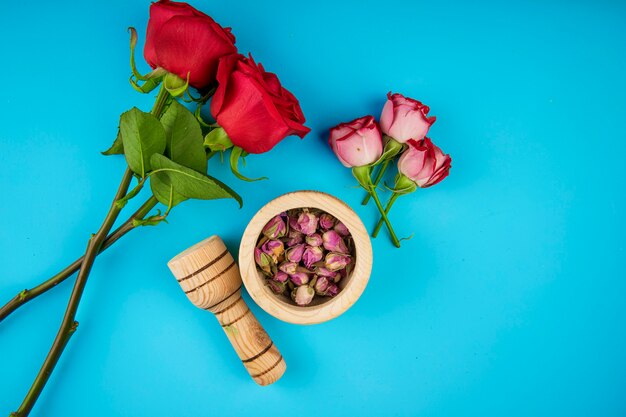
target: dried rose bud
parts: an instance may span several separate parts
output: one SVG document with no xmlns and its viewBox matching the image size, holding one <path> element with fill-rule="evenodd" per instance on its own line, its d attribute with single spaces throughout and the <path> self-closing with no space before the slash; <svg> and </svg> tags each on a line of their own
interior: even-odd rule
<svg viewBox="0 0 626 417">
<path fill-rule="evenodd" d="M 283 282 L 279 282 L 271 279 L 266 279 L 266 284 L 273 292 L 277 294 L 281 294 L 285 292 L 286 286 L 287 285 Z"/>
<path fill-rule="evenodd" d="M 261 250 L 267 254 L 273 257 L 274 261 L 275 260 L 284 253 L 284 245 L 282 241 L 278 240 L 269 240 L 261 246 Z"/>
<path fill-rule="evenodd" d="M 324 249 L 334 252 L 345 253 L 349 253 L 348 249 L 346 245 L 340 235 L 334 230 L 330 230 L 326 232 L 322 235 Z"/>
<path fill-rule="evenodd" d="M 334 226 L 334 230 L 340 235 L 345 237 L 346 236 L 350 235 L 350 233 L 347 227 L 341 222 L 336 222 L 338 223 Z"/>
<path fill-rule="evenodd" d="M 336 296 L 338 294 L 339 290 L 338 286 L 335 284 L 329 284 L 329 285 L 326 290 L 326 294 L 325 295 L 332 297 Z"/>
<path fill-rule="evenodd" d="M 315 233 L 308 236 L 306 236 L 305 240 L 308 246 L 321 246 L 323 242 L 322 238 L 319 234 Z"/>
<path fill-rule="evenodd" d="M 340 271 L 340 278 L 338 279 L 344 278 L 352 274 L 352 273 L 354 269 L 354 263 L 352 262 L 346 266 L 346 268 Z"/>
<path fill-rule="evenodd" d="M 304 211 L 298 216 L 297 222 L 298 226 L 298 230 L 306 235 L 310 235 L 315 233 L 318 224 L 318 220 L 317 216 L 312 213 Z"/>
<path fill-rule="evenodd" d="M 325 258 L 325 267 L 332 271 L 338 271 L 344 268 L 349 264 L 351 260 L 350 256 L 345 254 L 333 252 L 329 252 Z"/>
<path fill-rule="evenodd" d="M 312 288 L 306 285 L 295 288 L 291 293 L 291 297 L 298 305 L 303 306 L 308 305 L 313 299 L 315 292 Z"/>
<path fill-rule="evenodd" d="M 292 229 L 290 229 L 287 235 L 286 246 L 289 247 L 302 243 L 304 240 L 304 235 L 300 232 L 296 230 Z"/>
<path fill-rule="evenodd" d="M 331 215 L 327 213 L 325 213 L 320 216 L 319 223 L 320 227 L 324 230 L 328 230 L 332 228 L 335 224 L 335 218 Z"/>
<path fill-rule="evenodd" d="M 352 264 L 348 264 L 346 267 L 340 270 L 339 270 L 334 278 L 334 283 L 338 283 L 341 279 L 345 278 L 348 274 L 348 270 Z"/>
<path fill-rule="evenodd" d="M 322 276 L 330 278 L 334 280 L 337 276 L 338 274 L 337 272 L 331 271 L 324 267 L 316 267 L 315 272 L 318 276 Z"/>
<path fill-rule="evenodd" d="M 289 248 L 285 251 L 285 257 L 287 261 L 293 262 L 297 263 L 301 261 L 305 248 L 305 244 L 298 244 L 294 246 Z"/>
<path fill-rule="evenodd" d="M 300 232 L 300 227 L 297 221 L 298 219 L 298 215 L 299 214 L 291 212 L 293 213 L 288 214 L 288 220 L 289 230 L 291 231 L 295 231 Z"/>
<path fill-rule="evenodd" d="M 275 266 L 272 257 L 258 248 L 255 248 L 254 255 L 255 253 L 255 261 L 259 268 L 265 273 L 269 275 L 273 274 L 272 273 L 272 266 Z"/>
<path fill-rule="evenodd" d="M 264 227 L 262 231 L 263 235 L 270 239 L 274 239 L 285 236 L 286 231 L 286 226 L 283 220 L 280 215 L 278 215 L 271 219 Z"/>
<path fill-rule="evenodd" d="M 293 262 L 284 262 L 278 267 L 281 271 L 291 275 L 297 272 L 297 263 Z"/>
<path fill-rule="evenodd" d="M 309 281 L 309 275 L 303 272 L 297 272 L 295 273 L 290 275 L 290 280 L 297 286 L 303 285 L 308 283 Z"/>
<path fill-rule="evenodd" d="M 311 268 L 313 264 L 321 260 L 323 256 L 323 250 L 319 247 L 310 246 L 306 246 L 302 258 L 304 264 L 307 268 Z"/>
<path fill-rule="evenodd" d="M 289 277 L 287 273 L 284 272 L 279 270 L 279 271 L 276 272 L 272 279 L 276 281 L 281 282 L 283 283 L 287 281 Z"/>
<path fill-rule="evenodd" d="M 329 277 L 319 276 L 315 282 L 314 287 L 316 293 L 320 295 L 325 295 L 325 293 L 330 283 Z"/>
</svg>

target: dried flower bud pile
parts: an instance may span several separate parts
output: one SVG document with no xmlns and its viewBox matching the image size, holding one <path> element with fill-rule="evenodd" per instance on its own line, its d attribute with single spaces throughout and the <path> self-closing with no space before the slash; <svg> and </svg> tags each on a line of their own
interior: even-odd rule
<svg viewBox="0 0 626 417">
<path fill-rule="evenodd" d="M 330 214 L 314 209 L 305 208 L 291 210 L 282 213 L 271 219 L 265 226 L 255 248 L 255 260 L 257 267 L 266 277 L 266 284 L 274 293 L 289 296 L 297 305 L 304 306 L 310 304 L 315 297 L 334 297 L 340 292 L 339 282 L 351 272 L 354 262 L 354 242 L 346 226 Z"/>
</svg>

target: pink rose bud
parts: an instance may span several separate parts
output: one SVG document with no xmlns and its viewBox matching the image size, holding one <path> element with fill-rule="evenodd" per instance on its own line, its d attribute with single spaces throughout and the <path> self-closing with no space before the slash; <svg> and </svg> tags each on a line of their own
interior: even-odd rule
<svg viewBox="0 0 626 417">
<path fill-rule="evenodd" d="M 288 217 L 288 222 L 290 231 L 292 230 L 300 232 L 298 222 L 297 224 L 298 215 L 293 215 L 292 213 L 292 215 Z"/>
<path fill-rule="evenodd" d="M 289 277 L 287 273 L 284 272 L 279 270 L 279 271 L 276 272 L 272 279 L 279 282 L 283 282 L 283 283 L 287 281 Z"/>
<path fill-rule="evenodd" d="M 273 274 L 272 273 L 272 268 L 275 264 L 271 256 L 267 254 L 260 249 L 255 247 L 255 261 L 256 263 L 262 271 L 269 275 Z"/>
<path fill-rule="evenodd" d="M 290 229 L 287 236 L 288 238 L 286 241 L 286 246 L 289 247 L 302 243 L 304 240 L 304 235 L 300 232 L 291 228 Z"/>
<path fill-rule="evenodd" d="M 327 213 L 325 213 L 320 216 L 319 223 L 320 227 L 324 230 L 328 230 L 332 228 L 335 224 L 335 218 L 331 215 Z"/>
<path fill-rule="evenodd" d="M 351 260 L 350 256 L 342 253 L 329 252 L 325 258 L 325 267 L 332 271 L 338 271 L 344 268 L 349 264 Z"/>
<path fill-rule="evenodd" d="M 347 266 L 347 267 L 339 271 L 338 272 L 337 276 L 335 278 L 334 282 L 336 283 L 347 276 L 349 272 L 348 270 L 350 267 L 350 265 Z"/>
<path fill-rule="evenodd" d="M 322 237 L 323 241 L 323 245 L 326 250 L 333 252 L 345 253 L 349 253 L 349 252 L 342 238 L 337 232 L 333 230 L 328 230 L 330 231 L 325 232 Z"/>
<path fill-rule="evenodd" d="M 302 285 L 294 289 L 291 294 L 291 298 L 295 301 L 295 303 L 301 306 L 308 305 L 313 299 L 315 292 L 312 288 L 306 285 Z"/>
<path fill-rule="evenodd" d="M 325 295 L 325 293 L 330 283 L 329 277 L 319 276 L 316 281 L 314 287 L 316 293 L 320 295 Z"/>
<path fill-rule="evenodd" d="M 334 230 L 340 235 L 345 237 L 346 236 L 350 235 L 350 233 L 347 227 L 341 222 L 336 222 L 338 223 L 334 226 Z"/>
<path fill-rule="evenodd" d="M 330 130 L 329 143 L 333 151 L 344 166 L 349 167 L 356 167 L 368 165 L 379 159 L 383 151 L 383 146 L 381 132 L 379 127 L 372 116 L 365 116 L 346 123 L 340 124 Z"/>
<path fill-rule="evenodd" d="M 301 261 L 305 248 L 305 244 L 298 244 L 289 248 L 285 251 L 285 257 L 288 261 L 297 263 Z"/>
<path fill-rule="evenodd" d="M 318 220 L 317 216 L 309 212 L 303 211 L 298 217 L 297 222 L 299 229 L 299 231 L 306 235 L 310 235 L 315 233 L 318 224 Z"/>
<path fill-rule="evenodd" d="M 266 279 L 266 284 L 273 292 L 277 294 L 281 294 L 285 292 L 286 286 L 287 285 L 283 282 L 279 282 L 275 280 L 270 279 Z"/>
<path fill-rule="evenodd" d="M 279 266 L 279 270 L 288 274 L 291 275 L 297 272 L 297 270 L 298 264 L 294 262 L 284 262 L 280 265 Z"/>
<path fill-rule="evenodd" d="M 451 157 L 443 153 L 428 137 L 420 141 L 410 140 L 407 143 L 409 147 L 398 160 L 398 168 L 399 172 L 407 177 L 417 184 L 421 188 L 426 188 L 436 184 L 444 179 L 449 173 L 451 166 Z"/>
<path fill-rule="evenodd" d="M 338 286 L 335 284 L 329 284 L 329 285 L 326 290 L 326 294 L 325 295 L 332 297 L 336 296 L 338 294 L 339 290 Z"/>
<path fill-rule="evenodd" d="M 286 232 L 286 226 L 283 220 L 280 215 L 277 215 L 268 222 L 263 229 L 262 232 L 263 235 L 270 239 L 275 239 L 284 236 Z"/>
<path fill-rule="evenodd" d="M 297 286 L 303 285 L 308 283 L 309 281 L 309 275 L 303 272 L 297 272 L 295 273 L 290 275 L 290 280 Z"/>
<path fill-rule="evenodd" d="M 330 270 L 324 267 L 316 267 L 315 272 L 318 276 L 323 277 L 321 276 L 330 278 L 334 280 L 338 275 L 338 273 Z"/>
<path fill-rule="evenodd" d="M 269 240 L 261 246 L 261 250 L 267 254 L 273 257 L 275 261 L 279 256 L 283 254 L 284 250 L 284 245 L 282 241 L 278 240 Z"/>
<path fill-rule="evenodd" d="M 305 240 L 307 245 L 312 246 L 321 246 L 323 242 L 322 238 L 319 234 L 315 233 L 309 236 L 306 236 Z"/>
<path fill-rule="evenodd" d="M 306 246 L 303 255 L 302 259 L 306 267 L 309 268 L 315 263 L 321 260 L 323 256 L 323 250 L 319 247 L 310 246 Z"/>
<path fill-rule="evenodd" d="M 420 140 L 426 136 L 430 127 L 435 122 L 436 116 L 428 117 L 429 107 L 416 100 L 409 98 L 397 93 L 394 94 L 388 93 L 388 100 L 384 106 L 380 120 L 380 125 L 383 133 L 391 137 L 401 143 L 406 143 L 409 139 Z"/>
</svg>

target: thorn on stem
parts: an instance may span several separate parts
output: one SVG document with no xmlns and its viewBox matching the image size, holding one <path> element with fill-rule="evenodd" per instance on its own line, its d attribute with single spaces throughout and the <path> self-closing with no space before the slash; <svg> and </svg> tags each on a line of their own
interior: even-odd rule
<svg viewBox="0 0 626 417">
<path fill-rule="evenodd" d="M 70 335 L 74 333 L 77 330 L 79 323 L 78 321 L 74 321 L 71 327 L 70 328 L 69 333 Z"/>
</svg>

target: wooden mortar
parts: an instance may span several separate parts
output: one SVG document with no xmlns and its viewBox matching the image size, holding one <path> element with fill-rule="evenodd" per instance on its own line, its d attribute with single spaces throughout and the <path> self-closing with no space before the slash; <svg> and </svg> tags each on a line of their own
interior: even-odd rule
<svg viewBox="0 0 626 417">
<path fill-rule="evenodd" d="M 191 302 L 198 307 L 213 313 L 222 327 L 243 364 L 255 382 L 261 385 L 273 384 L 282 376 L 286 369 L 285 361 L 275 345 L 250 310 L 241 295 L 242 282 L 238 266 L 221 239 L 217 236 L 211 236 L 179 254 L 168 262 L 168 266 Z"/>
<path fill-rule="evenodd" d="M 241 241 L 239 253 L 239 263 L 242 273 L 243 282 L 248 292 L 255 302 L 268 313 L 281 320 L 296 324 L 314 324 L 330 320 L 342 314 L 356 302 L 366 287 L 371 272 L 373 257 L 371 243 L 368 232 L 357 214 L 344 202 L 328 194 L 316 191 L 298 191 L 283 195 L 271 201 L 259 210 L 247 226 Z M 347 226 L 353 238 L 355 246 L 355 264 L 352 273 L 340 281 L 339 286 L 341 290 L 335 298 L 315 297 L 312 303 L 306 306 L 297 306 L 283 295 L 276 295 L 267 287 L 263 274 L 258 271 L 254 258 L 254 249 L 264 226 L 279 213 L 295 208 L 315 208 L 329 213 Z"/>
</svg>

